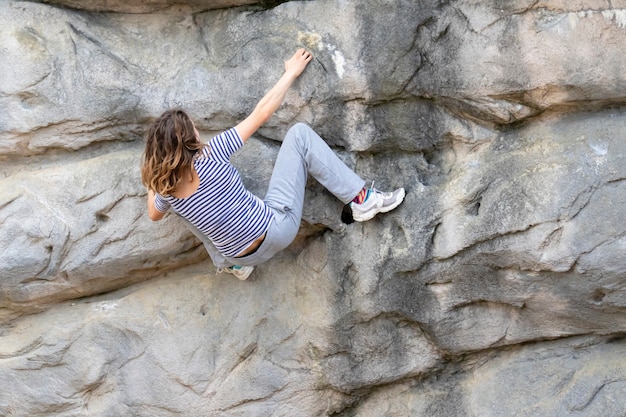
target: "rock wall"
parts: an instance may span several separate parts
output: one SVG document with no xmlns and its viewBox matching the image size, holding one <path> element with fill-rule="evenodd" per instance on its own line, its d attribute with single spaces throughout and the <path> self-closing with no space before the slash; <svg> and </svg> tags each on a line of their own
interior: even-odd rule
<svg viewBox="0 0 626 417">
<path fill-rule="evenodd" d="M 626 214 L 625 71 L 626 1 L 355 1 L 276 2 L 179 0 L 48 0 L 40 2 L 6 0 L 0 3 L 0 237 L 0 415 L 5 416 L 486 416 L 623 416 L 626 399 Z M 315 128 L 350 166 L 381 189 L 404 186 L 409 194 L 401 207 L 370 222 L 344 226 L 340 221 L 341 204 L 311 180 L 301 232 L 289 250 L 259 268 L 245 283 L 216 272 L 199 243 L 174 215 L 154 224 L 145 215 L 145 191 L 138 179 L 143 129 L 150 118 L 175 105 L 188 109 L 206 138 L 239 122 L 280 76 L 284 60 L 300 45 L 309 48 L 316 57 L 287 95 L 284 105 L 235 158 L 247 185 L 263 196 L 281 138 L 292 123 L 305 121 Z"/>
</svg>

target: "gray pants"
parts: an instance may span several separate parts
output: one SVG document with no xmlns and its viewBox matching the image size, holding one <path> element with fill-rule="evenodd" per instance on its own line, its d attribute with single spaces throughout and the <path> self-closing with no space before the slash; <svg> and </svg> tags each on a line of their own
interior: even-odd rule
<svg viewBox="0 0 626 417">
<path fill-rule="evenodd" d="M 306 182 L 309 173 L 329 191 L 345 204 L 352 200 L 364 186 L 365 181 L 344 164 L 318 135 L 309 126 L 299 122 L 289 130 L 281 146 L 264 201 L 274 213 L 274 218 L 260 247 L 252 254 L 237 258 L 224 256 L 220 254 L 210 240 L 189 222 L 187 223 L 191 230 L 203 243 L 216 267 L 225 268 L 233 265 L 252 266 L 263 263 L 288 246 L 294 240 L 299 229 L 302 214 Z"/>
</svg>

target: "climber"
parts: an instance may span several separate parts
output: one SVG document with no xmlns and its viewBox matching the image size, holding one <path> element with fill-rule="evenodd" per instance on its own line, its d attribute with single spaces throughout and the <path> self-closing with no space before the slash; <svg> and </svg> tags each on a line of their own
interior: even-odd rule
<svg viewBox="0 0 626 417">
<path fill-rule="evenodd" d="M 354 221 L 367 221 L 377 214 L 392 210 L 404 200 L 405 192 L 403 188 L 387 193 L 364 187 L 365 181 L 346 166 L 311 128 L 301 122 L 290 128 L 281 146 L 264 201 L 244 188 L 239 174 L 230 163 L 230 158 L 280 106 L 288 89 L 312 59 L 312 53 L 300 48 L 285 64 L 285 71 L 278 81 L 258 103 L 250 115 L 234 127 L 203 143 L 197 130 L 187 114 L 181 109 L 168 110 L 150 124 L 146 133 L 146 144 L 141 167 L 142 182 L 148 188 L 148 215 L 154 221 L 160 220 L 170 208 L 185 219 L 190 228 L 203 243 L 218 271 L 230 273 L 243 281 L 251 274 L 254 266 L 268 260 L 291 243 L 297 234 L 301 218 L 308 172 L 339 199 L 351 208 Z"/>
</svg>

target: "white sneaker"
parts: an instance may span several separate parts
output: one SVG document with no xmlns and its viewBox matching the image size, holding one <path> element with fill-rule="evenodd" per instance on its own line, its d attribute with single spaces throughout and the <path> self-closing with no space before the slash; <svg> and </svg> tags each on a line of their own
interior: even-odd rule
<svg viewBox="0 0 626 417">
<path fill-rule="evenodd" d="M 223 272 L 232 274 L 240 280 L 246 280 L 250 276 L 254 269 L 254 267 L 250 266 L 241 266 L 236 265 L 226 268 L 218 268 L 217 271 L 219 273 L 223 273 Z"/>
<path fill-rule="evenodd" d="M 382 192 L 377 190 L 372 187 L 368 190 L 368 194 L 365 201 L 362 204 L 350 203 L 352 211 L 352 216 L 355 221 L 363 222 L 372 219 L 377 213 L 384 213 L 392 210 L 401 204 L 405 196 L 405 192 L 404 188 L 400 188 L 392 192 Z"/>
</svg>

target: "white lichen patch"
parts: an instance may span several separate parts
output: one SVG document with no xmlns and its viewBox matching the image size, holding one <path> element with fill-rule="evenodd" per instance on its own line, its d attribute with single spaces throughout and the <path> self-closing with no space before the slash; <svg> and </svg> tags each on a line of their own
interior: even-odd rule
<svg viewBox="0 0 626 417">
<path fill-rule="evenodd" d="M 93 309 L 97 311 L 104 312 L 115 310 L 118 308 L 118 302 L 116 301 L 106 301 L 104 302 L 100 302 L 96 304 L 94 304 Z"/>
<path fill-rule="evenodd" d="M 597 143 L 590 143 L 590 146 L 593 152 L 598 156 L 605 156 L 608 152 L 608 143 L 599 142 Z"/>
<path fill-rule="evenodd" d="M 563 13 L 555 13 L 543 10 L 538 23 L 542 29 L 550 29 L 555 30 L 560 34 L 565 34 L 567 31 L 576 29 L 581 21 L 593 18 L 597 16 L 602 16 L 608 22 L 622 29 L 626 28 L 626 9 L 610 9 L 601 11 L 591 10 L 583 10 L 575 12 Z"/>
<path fill-rule="evenodd" d="M 607 20 L 614 23 L 621 28 L 626 28 L 626 10 L 608 10 L 602 12 L 603 17 Z"/>
<path fill-rule="evenodd" d="M 334 50 L 332 56 L 335 67 L 339 78 L 342 78 L 345 71 L 345 66 L 346 62 L 344 57 L 342 53 L 338 50 Z"/>
<path fill-rule="evenodd" d="M 600 14 L 606 20 L 611 23 L 616 25 L 620 28 L 626 28 L 626 10 L 622 9 L 610 9 L 601 11 L 587 10 L 581 11 L 574 13 L 570 13 L 570 24 L 575 28 L 577 21 L 587 18 L 591 18 L 595 16 L 593 15 Z"/>
</svg>

